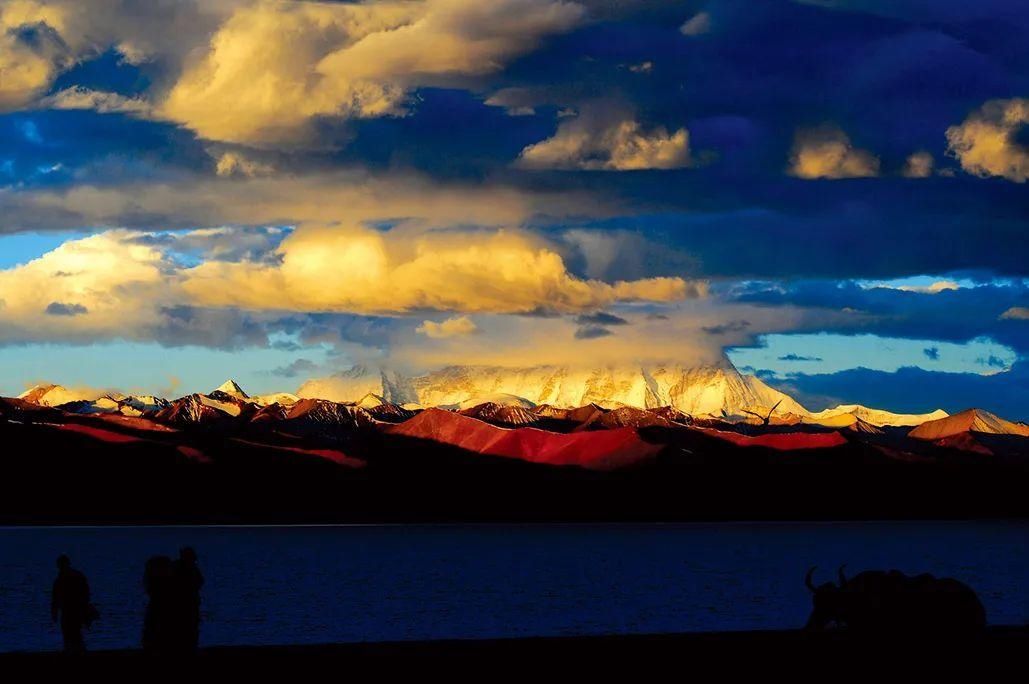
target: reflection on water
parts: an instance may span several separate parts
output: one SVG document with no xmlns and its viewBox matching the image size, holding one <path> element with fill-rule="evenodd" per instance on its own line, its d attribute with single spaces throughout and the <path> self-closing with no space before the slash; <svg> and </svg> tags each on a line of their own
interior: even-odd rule
<svg viewBox="0 0 1029 684">
<path fill-rule="evenodd" d="M 829 580 L 842 562 L 852 574 L 871 567 L 954 576 L 978 591 L 992 624 L 1029 623 L 1027 523 L 1017 522 L 878 522 L 874 523 L 793 523 L 642 525 L 61 528 L 0 528 L 0 650 L 50 650 L 59 647 L 59 632 L 49 621 L 49 590 L 57 554 L 65 551 L 89 578 L 102 618 L 87 637 L 91 649 L 138 646 L 145 600 L 141 580 L 145 558 L 158 553 L 173 554 L 186 543 L 196 547 L 205 576 L 201 645 L 303 643 L 379 640 L 791 628 L 804 624 L 810 604 L 802 579 L 807 566 L 818 564 L 822 578 Z"/>
</svg>

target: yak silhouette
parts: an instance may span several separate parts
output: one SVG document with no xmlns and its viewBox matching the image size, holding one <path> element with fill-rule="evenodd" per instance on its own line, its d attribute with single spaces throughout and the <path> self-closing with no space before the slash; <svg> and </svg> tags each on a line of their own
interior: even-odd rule
<svg viewBox="0 0 1029 684">
<path fill-rule="evenodd" d="M 841 565 L 838 572 L 838 584 L 827 582 L 817 586 L 813 583 L 814 566 L 806 573 L 805 584 L 812 595 L 813 609 L 806 626 L 806 630 L 824 630 L 831 626 L 862 634 L 891 633 L 924 634 L 975 633 L 986 627 L 985 611 L 975 592 L 962 582 L 949 578 L 937 578 L 929 574 L 909 576 L 896 570 L 884 571 L 865 571 L 848 580 Z"/>
</svg>

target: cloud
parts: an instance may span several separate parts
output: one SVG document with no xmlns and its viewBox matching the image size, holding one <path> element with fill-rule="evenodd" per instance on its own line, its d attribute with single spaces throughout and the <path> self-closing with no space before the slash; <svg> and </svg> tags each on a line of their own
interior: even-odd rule
<svg viewBox="0 0 1029 684">
<path fill-rule="evenodd" d="M 574 334 L 575 339 L 580 340 L 596 339 L 613 335 L 613 333 L 608 329 L 601 326 L 591 325 L 587 325 L 578 328 Z"/>
<path fill-rule="evenodd" d="M 879 284 L 878 286 L 910 292 L 915 292 L 925 294 L 937 294 L 951 290 L 956 290 L 961 289 L 961 285 L 953 280 L 940 280 L 932 283 L 926 286 L 906 285 L 897 286 L 892 288 L 886 284 Z"/>
<path fill-rule="evenodd" d="M 629 322 L 624 318 L 605 312 L 599 312 L 591 314 L 584 314 L 577 317 L 576 322 L 580 325 L 615 326 L 628 325 Z"/>
<path fill-rule="evenodd" d="M 516 165 L 528 169 L 573 169 L 614 171 L 682 168 L 691 165 L 689 135 L 685 127 L 670 133 L 662 126 L 646 130 L 636 121 L 623 115 L 596 112 L 592 107 L 574 118 L 562 122 L 552 138 L 524 147 Z"/>
<path fill-rule="evenodd" d="M 120 334 L 127 338 L 134 336 L 141 328 L 159 325 L 161 317 L 159 308 L 165 301 L 166 262 L 162 253 L 150 247 L 126 242 L 124 233 L 115 232 L 67 242 L 41 257 L 22 265 L 0 271 L 0 342 L 42 339 L 53 341 L 72 341 L 106 338 Z M 61 272 L 64 277 L 53 277 Z"/>
<path fill-rule="evenodd" d="M 962 124 L 947 128 L 948 154 L 958 159 L 963 169 L 970 174 L 983 177 L 995 176 L 1022 183 L 1029 177 L 1029 148 L 1016 137 L 1029 125 L 1029 98 L 1015 98 L 1007 100 L 991 100 L 971 114 Z"/>
<path fill-rule="evenodd" d="M 117 52 L 126 63 L 137 64 L 159 58 L 177 64 L 209 35 L 227 9 L 249 0 L 226 0 L 216 3 L 179 2 L 142 2 L 133 0 L 7 0 L 0 4 L 0 110 L 15 110 L 35 106 L 62 73 L 111 49 Z M 145 101 L 72 87 L 47 98 L 42 105 L 63 108 L 91 108 L 102 112 L 123 111 L 143 114 L 150 109 Z"/>
<path fill-rule="evenodd" d="M 521 224 L 539 214 L 552 216 L 583 215 L 601 216 L 615 212 L 616 197 L 598 197 L 578 189 L 525 190 L 497 185 L 472 185 L 442 182 L 417 174 L 398 171 L 381 176 L 353 169 L 347 171 L 312 173 L 296 176 L 213 178 L 209 177 L 128 182 L 119 185 L 82 183 L 68 188 L 45 188 L 23 191 L 0 187 L 0 233 L 15 230 L 79 229 L 83 226 L 141 228 L 155 230 L 230 225 L 291 225 L 305 223 L 376 222 L 408 217 L 433 226 L 460 225 L 504 226 Z"/>
<path fill-rule="evenodd" d="M 441 322 L 437 322 L 426 320 L 415 331 L 433 339 L 442 339 L 459 336 L 474 334 L 478 329 L 476 325 L 471 319 L 466 316 L 448 318 Z"/>
<path fill-rule="evenodd" d="M 58 28 L 63 27 L 64 17 L 58 8 L 49 7 L 39 2 L 8 2 L 0 7 L 0 110 L 16 109 L 30 102 L 45 91 L 64 65 L 70 61 L 69 47 L 62 38 Z"/>
<path fill-rule="evenodd" d="M 269 371 L 270 374 L 286 378 L 294 378 L 300 375 L 309 374 L 317 370 L 319 365 L 308 359 L 300 358 L 285 366 L 275 368 Z"/>
<path fill-rule="evenodd" d="M 573 317 L 534 317 L 484 314 L 476 317 L 477 334 L 443 339 L 418 338 L 402 335 L 395 337 L 380 360 L 391 367 L 426 370 L 454 364 L 524 367 L 555 365 L 592 369 L 609 365 L 621 366 L 642 363 L 710 364 L 724 359 L 724 347 L 755 344 L 755 333 L 816 328 L 838 314 L 819 312 L 814 314 L 792 307 L 759 307 L 725 303 L 709 299 L 697 299 L 660 307 L 664 317 L 656 318 L 642 313 L 633 305 L 617 308 L 617 314 L 631 323 L 613 331 L 601 326 L 581 326 Z M 720 336 L 708 335 L 703 328 L 733 327 Z M 727 324 L 744 319 L 752 323 L 743 329 Z"/>
<path fill-rule="evenodd" d="M 802 131 L 797 134 L 790 162 L 789 174 L 806 179 L 839 179 L 878 176 L 880 160 L 869 152 L 853 147 L 847 135 L 837 128 L 822 128 L 813 130 Z"/>
<path fill-rule="evenodd" d="M 126 97 L 116 93 L 92 90 L 87 88 L 77 86 L 65 89 L 43 98 L 38 102 L 37 107 L 41 109 L 74 110 L 92 110 L 102 114 L 119 113 L 133 114 L 142 117 L 150 116 L 151 104 L 139 97 Z"/>
<path fill-rule="evenodd" d="M 318 145 L 317 123 L 320 118 L 365 118 L 404 114 L 410 89 L 498 71 L 507 61 L 534 48 L 543 37 L 571 29 L 583 19 L 586 10 L 576 3 L 553 0 L 485 0 L 473 4 L 456 0 L 429 0 L 417 3 L 386 0 L 375 4 L 256 2 L 238 6 L 211 39 L 204 53 L 185 69 L 160 106 L 161 115 L 188 127 L 204 138 L 255 145 Z"/>
<path fill-rule="evenodd" d="M 88 310 L 84 305 L 73 303 L 51 302 L 44 310 L 46 314 L 56 316 L 75 316 L 87 314 Z"/>
<path fill-rule="evenodd" d="M 903 176 L 909 178 L 926 178 L 932 176 L 934 165 L 934 161 L 933 157 L 929 152 L 923 151 L 918 151 L 909 156 L 902 171 Z"/>
<path fill-rule="evenodd" d="M 699 12 L 680 26 L 680 31 L 683 35 L 690 36 L 696 36 L 708 33 L 711 29 L 711 18 L 709 13 L 705 12 Z"/>
<path fill-rule="evenodd" d="M 381 314 L 396 316 L 431 310 L 464 313 L 579 313 L 622 302 L 674 302 L 706 294 L 706 284 L 673 277 L 610 282 L 579 278 L 568 271 L 562 258 L 544 239 L 527 232 L 508 230 L 429 230 L 405 223 L 387 231 L 357 226 L 303 226 L 292 231 L 209 229 L 170 234 L 112 231 L 68 242 L 32 261 L 0 271 L 0 343 L 36 340 L 82 342 L 103 339 L 157 340 L 172 344 L 205 344 L 215 346 L 269 343 L 269 322 L 294 314 Z M 472 333 L 475 324 L 460 315 L 440 323 L 427 321 L 419 331 L 433 339 Z"/>
<path fill-rule="evenodd" d="M 777 357 L 779 361 L 804 362 L 818 362 L 822 361 L 822 358 L 813 356 L 805 356 L 792 353 Z"/>
<path fill-rule="evenodd" d="M 636 301 L 668 302 L 705 295 L 706 284 L 686 281 L 680 278 L 650 278 L 612 283 L 580 279 L 570 274 L 558 252 L 531 234 L 515 231 L 424 231 L 400 228 L 384 232 L 359 226 L 300 227 L 280 244 L 275 264 L 207 262 L 183 272 L 183 288 L 193 304 L 209 307 L 237 307 L 250 310 L 278 310 L 364 313 L 400 313 L 421 310 L 451 311 L 465 313 L 527 313 L 539 310 L 570 312 L 594 309 L 617 302 Z"/>
<path fill-rule="evenodd" d="M 733 320 L 727 322 L 709 326 L 705 326 L 701 328 L 707 335 L 718 336 L 725 335 L 728 333 L 736 333 L 741 332 L 749 328 L 751 324 L 748 320 Z"/>
<path fill-rule="evenodd" d="M 1010 307 L 1001 314 L 1000 319 L 1007 320 L 1029 320 L 1029 307 Z"/>
<path fill-rule="evenodd" d="M 251 159 L 237 152 L 225 152 L 218 159 L 216 165 L 216 172 L 218 176 L 225 177 L 240 176 L 249 178 L 272 175 L 275 171 L 274 166 Z"/>
</svg>

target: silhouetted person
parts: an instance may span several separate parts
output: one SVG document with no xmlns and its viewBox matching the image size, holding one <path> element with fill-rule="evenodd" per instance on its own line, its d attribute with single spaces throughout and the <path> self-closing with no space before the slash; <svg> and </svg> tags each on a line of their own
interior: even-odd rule
<svg viewBox="0 0 1029 684">
<path fill-rule="evenodd" d="M 174 631 L 175 595 L 173 581 L 172 560 L 166 556 L 154 556 L 147 561 L 144 574 L 144 588 L 149 598 L 145 613 L 142 640 L 144 651 L 155 653 L 168 653 L 172 648 Z"/>
<path fill-rule="evenodd" d="M 58 575 L 53 584 L 51 606 L 51 615 L 54 622 L 60 621 L 65 653 L 81 654 L 85 651 L 82 629 L 90 624 L 95 616 L 90 601 L 90 591 L 86 577 L 79 571 L 73 568 L 67 555 L 62 554 L 57 560 Z"/>
<path fill-rule="evenodd" d="M 178 651 L 193 652 L 198 648 L 200 616 L 200 593 L 204 580 L 197 564 L 197 555 L 191 547 L 185 547 L 180 550 L 180 556 L 172 565 L 173 588 L 175 595 L 175 646 Z"/>
</svg>

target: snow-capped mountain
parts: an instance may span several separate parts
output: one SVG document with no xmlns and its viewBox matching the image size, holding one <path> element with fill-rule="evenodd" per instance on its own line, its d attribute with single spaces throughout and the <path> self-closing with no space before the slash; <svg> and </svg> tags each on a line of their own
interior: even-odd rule
<svg viewBox="0 0 1029 684">
<path fill-rule="evenodd" d="M 242 388 L 238 383 L 231 379 L 230 379 L 209 394 L 216 396 L 220 393 L 241 400 L 247 400 L 251 398 Z"/>
<path fill-rule="evenodd" d="M 808 411 L 790 397 L 768 386 L 755 377 L 742 375 L 726 358 L 718 365 L 695 367 L 671 364 L 645 366 L 629 365 L 580 370 L 562 366 L 543 366 L 527 368 L 452 366 L 418 377 L 406 378 L 394 372 L 358 367 L 331 377 L 307 382 L 298 391 L 299 396 L 328 398 L 337 401 L 355 401 L 368 393 L 374 393 L 393 403 L 415 402 L 424 406 L 461 406 L 480 398 L 504 395 L 536 405 L 547 404 L 558 407 L 575 407 L 594 403 L 609 408 L 624 406 L 647 408 L 670 406 L 690 415 L 743 416 L 749 411 L 766 414 L 774 408 L 774 415 L 796 414 L 806 416 Z"/>
<path fill-rule="evenodd" d="M 32 403 L 42 406 L 55 407 L 78 401 L 92 401 L 96 399 L 98 394 L 71 390 L 57 384 L 43 384 L 35 386 L 19 395 L 17 398 Z"/>
<path fill-rule="evenodd" d="M 875 426 L 913 426 L 947 417 L 947 413 L 938 409 L 928 414 L 898 414 L 887 411 L 869 408 L 859 405 L 840 405 L 834 408 L 824 410 L 810 415 L 810 421 L 832 427 L 850 426 L 856 419 Z"/>
</svg>

